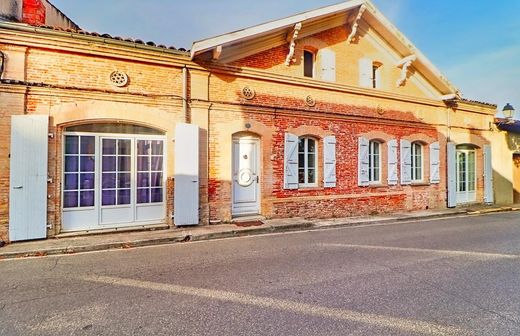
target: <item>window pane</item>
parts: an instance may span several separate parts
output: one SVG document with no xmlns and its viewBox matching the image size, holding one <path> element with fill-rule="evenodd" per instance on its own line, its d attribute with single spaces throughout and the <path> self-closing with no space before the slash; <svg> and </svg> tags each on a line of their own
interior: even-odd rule
<svg viewBox="0 0 520 336">
<path fill-rule="evenodd" d="M 69 192 L 64 192 L 64 208 L 74 208 L 78 206 L 78 192 L 76 191 L 72 191 L 74 192 L 67 191 Z"/>
<path fill-rule="evenodd" d="M 163 189 L 161 188 L 152 188 L 151 191 L 151 202 L 154 203 L 159 203 L 163 201 Z"/>
<path fill-rule="evenodd" d="M 145 173 L 138 173 L 137 176 L 137 186 L 138 188 L 145 187 L 149 187 L 150 183 L 149 177 L 149 173 L 147 172 Z"/>
<path fill-rule="evenodd" d="M 310 169 L 309 167 L 308 172 L 308 182 L 306 182 L 310 184 L 315 183 L 315 169 Z"/>
<path fill-rule="evenodd" d="M 94 206 L 94 191 L 81 191 L 80 194 L 80 206 L 83 207 L 89 207 Z"/>
<path fill-rule="evenodd" d="M 105 189 L 109 189 L 116 188 L 116 173 L 103 173 L 102 176 L 102 188 Z"/>
<path fill-rule="evenodd" d="M 102 193 L 102 205 L 106 206 L 111 205 L 115 205 L 116 203 L 116 191 L 114 190 L 103 190 Z"/>
<path fill-rule="evenodd" d="M 77 190 L 78 188 L 78 174 L 65 174 L 65 190 Z"/>
<path fill-rule="evenodd" d="M 150 154 L 150 141 L 144 140 L 138 140 L 137 147 L 138 155 L 146 155 Z"/>
<path fill-rule="evenodd" d="M 154 171 L 162 171 L 163 163 L 163 158 L 159 156 L 157 156 L 151 158 L 151 170 Z"/>
<path fill-rule="evenodd" d="M 102 144 L 102 153 L 105 155 L 110 154 L 115 155 L 116 153 L 116 140 L 114 139 L 103 139 Z"/>
<path fill-rule="evenodd" d="M 305 170 L 303 169 L 299 169 L 298 174 L 298 181 L 300 184 L 304 184 L 305 182 Z"/>
<path fill-rule="evenodd" d="M 79 137 L 77 136 L 66 136 L 65 139 L 65 154 L 78 154 L 79 141 Z"/>
<path fill-rule="evenodd" d="M 315 154 L 308 154 L 308 167 L 313 168 L 315 167 L 316 159 L 316 158 Z"/>
<path fill-rule="evenodd" d="M 116 171 L 116 157 L 114 156 L 104 156 L 102 159 L 102 170 L 105 171 Z"/>
<path fill-rule="evenodd" d="M 91 173 L 87 173 L 89 174 L 80 174 L 80 189 L 94 189 L 95 183 L 95 174 Z"/>
<path fill-rule="evenodd" d="M 299 138 L 298 145 L 298 149 L 299 153 L 304 153 L 305 149 L 305 138 Z"/>
<path fill-rule="evenodd" d="M 137 192 L 137 203 L 141 204 L 145 203 L 149 203 L 150 189 L 146 188 L 142 189 L 138 189 Z"/>
<path fill-rule="evenodd" d="M 152 141 L 152 155 L 163 155 L 163 141 L 159 140 L 156 140 Z"/>
<path fill-rule="evenodd" d="M 76 156 L 66 156 L 65 159 L 65 172 L 78 172 L 79 164 L 79 158 Z"/>
<path fill-rule="evenodd" d="M 146 156 L 139 156 L 137 159 L 137 167 L 138 171 L 149 171 L 149 158 Z"/>
<path fill-rule="evenodd" d="M 131 141 L 129 140 L 118 140 L 118 154 L 121 155 L 130 155 L 131 153 Z"/>
<path fill-rule="evenodd" d="M 310 153 L 315 153 L 316 151 L 315 145 L 315 141 L 312 139 L 307 139 L 308 145 L 307 151 Z"/>
<path fill-rule="evenodd" d="M 129 189 L 125 189 L 123 190 L 119 190 L 118 193 L 118 200 L 117 204 L 119 205 L 130 204 L 131 202 L 130 194 L 130 190 Z"/>
<path fill-rule="evenodd" d="M 118 173 L 118 188 L 130 188 L 131 184 L 131 174 L 129 173 Z"/>
<path fill-rule="evenodd" d="M 93 172 L 95 169 L 95 157 L 93 156 L 81 156 L 80 161 L 80 170 L 83 172 Z"/>
<path fill-rule="evenodd" d="M 298 160 L 298 167 L 300 168 L 304 168 L 305 166 L 305 154 L 301 153 L 300 155 L 299 153 Z"/>
<path fill-rule="evenodd" d="M 93 136 L 81 136 L 81 154 L 94 154 L 95 152 L 95 137 Z"/>
<path fill-rule="evenodd" d="M 131 157 L 127 156 L 120 156 L 122 157 L 118 157 L 118 171 L 130 171 L 131 169 Z"/>
<path fill-rule="evenodd" d="M 163 174 L 162 172 L 158 172 L 156 173 L 152 173 L 151 176 L 151 186 L 154 187 L 162 187 L 163 185 Z"/>
</svg>

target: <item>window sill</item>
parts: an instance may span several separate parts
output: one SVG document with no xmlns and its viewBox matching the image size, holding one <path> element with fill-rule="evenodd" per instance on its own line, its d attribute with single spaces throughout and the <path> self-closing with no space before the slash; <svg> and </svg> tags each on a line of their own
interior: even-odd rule
<svg viewBox="0 0 520 336">
<path fill-rule="evenodd" d="M 413 182 L 412 181 L 411 186 L 430 186 L 430 183 L 424 182 L 420 181 L 422 182 L 417 181 L 419 182 Z"/>
<path fill-rule="evenodd" d="M 387 184 L 379 183 L 371 183 L 367 186 L 369 187 L 378 188 L 382 187 L 386 187 L 388 186 Z"/>
<path fill-rule="evenodd" d="M 317 191 L 324 190 L 325 188 L 318 186 L 303 186 L 296 189 L 299 191 Z"/>
</svg>

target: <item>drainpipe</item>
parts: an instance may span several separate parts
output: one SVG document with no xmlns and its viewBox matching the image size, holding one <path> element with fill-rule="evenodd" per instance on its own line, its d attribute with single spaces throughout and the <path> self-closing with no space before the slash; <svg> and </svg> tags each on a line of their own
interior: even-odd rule
<svg viewBox="0 0 520 336">
<path fill-rule="evenodd" d="M 185 121 L 186 123 L 190 123 L 190 117 L 188 113 L 188 106 L 187 102 L 188 98 L 188 71 L 187 66 L 184 66 L 182 72 L 183 79 L 182 88 L 182 107 L 183 113 L 185 117 Z"/>
</svg>

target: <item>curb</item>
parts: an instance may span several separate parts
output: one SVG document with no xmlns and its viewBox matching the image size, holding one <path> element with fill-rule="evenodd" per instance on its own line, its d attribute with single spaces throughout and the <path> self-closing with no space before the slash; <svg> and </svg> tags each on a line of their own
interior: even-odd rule
<svg viewBox="0 0 520 336">
<path fill-rule="evenodd" d="M 479 215 L 491 213 L 504 212 L 519 211 L 520 208 L 506 207 L 487 209 L 473 211 L 471 210 L 461 210 L 448 213 L 444 213 L 416 216 L 405 216 L 380 220 L 343 223 L 335 223 L 323 225 L 318 225 L 319 221 L 310 221 L 302 220 L 305 222 L 285 225 L 270 225 L 262 227 L 244 228 L 237 230 L 233 229 L 219 232 L 194 234 L 178 235 L 173 237 L 155 238 L 130 241 L 124 241 L 87 245 L 24 251 L 0 253 L 0 260 L 61 255 L 66 255 L 107 250 L 114 250 L 127 249 L 139 247 L 152 246 L 223 239 L 281 232 L 328 229 L 344 227 L 351 227 L 376 224 L 395 223 L 418 220 L 424 220 L 436 218 L 447 218 L 462 215 Z"/>
</svg>

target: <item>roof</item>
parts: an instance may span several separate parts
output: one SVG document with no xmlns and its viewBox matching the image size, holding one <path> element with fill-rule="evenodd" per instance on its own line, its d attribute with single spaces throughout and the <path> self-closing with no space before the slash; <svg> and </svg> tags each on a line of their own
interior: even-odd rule
<svg viewBox="0 0 520 336">
<path fill-rule="evenodd" d="M 465 98 L 463 98 L 459 99 L 463 102 L 476 105 L 482 105 L 488 107 L 497 108 L 497 105 L 495 104 L 485 102 L 474 100 L 469 99 Z"/>
<path fill-rule="evenodd" d="M 169 50 L 184 53 L 189 53 L 189 50 L 182 48 L 177 48 L 173 46 L 168 46 L 149 41 L 146 42 L 140 39 L 129 38 L 125 38 L 117 36 L 113 36 L 107 33 L 90 32 L 79 29 L 71 29 L 54 26 L 49 26 L 45 25 L 35 26 L 23 23 L 1 22 L 0 20 L 0 29 L 4 26 L 8 26 L 8 28 L 15 28 L 34 31 L 34 32 L 43 31 L 50 31 L 62 33 L 70 33 L 70 37 L 75 38 L 80 38 L 83 36 L 87 36 L 96 38 L 100 38 L 104 42 L 109 42 L 106 40 L 111 40 L 129 44 L 138 45 L 166 50 Z"/>
<path fill-rule="evenodd" d="M 451 84 L 423 53 L 393 25 L 375 6 L 370 0 L 349 0 L 341 3 L 316 9 L 285 18 L 273 21 L 202 40 L 193 43 L 191 54 L 192 59 L 201 58 L 206 53 L 219 48 L 224 55 L 226 50 L 238 45 L 243 48 L 248 44 L 253 44 L 257 41 L 262 41 L 266 45 L 271 42 L 271 47 L 287 43 L 287 37 L 298 23 L 302 23 L 302 28 L 298 35 L 298 39 L 308 36 L 329 28 L 332 23 L 338 25 L 350 23 L 363 5 L 366 9 L 362 15 L 363 20 L 389 43 L 403 58 L 415 54 L 417 58 L 413 65 L 415 69 L 424 75 L 443 95 L 450 94 L 459 94 L 459 90 Z M 260 52 L 267 49 L 249 47 L 252 53 Z M 324 23 L 328 22 L 329 26 L 324 27 Z M 352 10 L 355 15 L 349 15 Z M 226 59 L 223 55 L 221 59 Z"/>
</svg>

